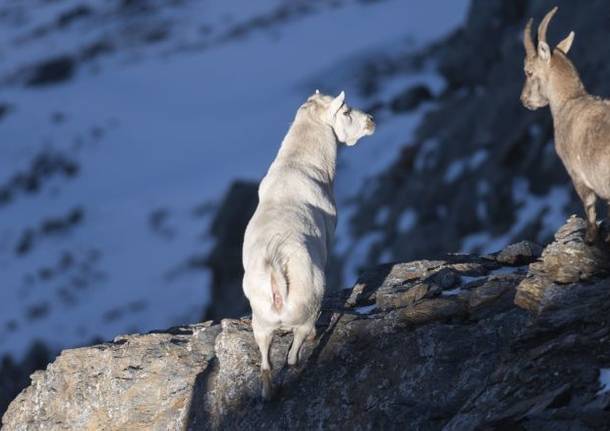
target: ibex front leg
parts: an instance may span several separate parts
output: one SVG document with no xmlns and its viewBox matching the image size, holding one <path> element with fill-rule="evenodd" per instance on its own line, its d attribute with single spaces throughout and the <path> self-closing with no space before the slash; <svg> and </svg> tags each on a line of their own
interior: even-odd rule
<svg viewBox="0 0 610 431">
<path fill-rule="evenodd" d="M 598 234 L 598 229 L 596 217 L 596 204 L 597 198 L 594 192 L 581 182 L 574 182 L 575 189 L 583 204 L 587 220 L 587 226 L 585 240 L 588 244 L 592 244 L 597 240 Z"/>
</svg>

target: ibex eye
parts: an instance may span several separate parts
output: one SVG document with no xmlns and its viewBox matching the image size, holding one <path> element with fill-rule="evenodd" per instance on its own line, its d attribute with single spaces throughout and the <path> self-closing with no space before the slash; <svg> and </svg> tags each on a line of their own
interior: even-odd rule
<svg viewBox="0 0 610 431">
<path fill-rule="evenodd" d="M 343 112 L 343 115 L 348 116 L 350 115 L 351 111 L 352 110 L 347 110 Z"/>
</svg>

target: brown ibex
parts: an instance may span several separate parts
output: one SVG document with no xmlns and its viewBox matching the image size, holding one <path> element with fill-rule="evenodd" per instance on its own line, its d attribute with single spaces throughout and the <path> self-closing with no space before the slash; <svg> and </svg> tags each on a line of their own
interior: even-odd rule
<svg viewBox="0 0 610 431">
<path fill-rule="evenodd" d="M 587 219 L 586 242 L 591 243 L 595 242 L 598 236 L 598 228 L 596 220 L 596 202 L 598 197 L 610 204 L 610 102 L 588 94 L 583 85 L 576 69 L 567 56 L 574 39 L 573 31 L 551 51 L 546 41 L 546 35 L 548 24 L 559 8 L 555 7 L 544 18 L 538 27 L 538 44 L 536 49 L 531 35 L 532 19 L 530 18 L 525 28 L 523 40 L 526 53 L 524 68 L 526 79 L 521 96 L 522 103 L 527 109 L 533 110 L 549 105 L 552 114 L 554 126 L 555 148 L 573 182 L 574 187 L 584 206 Z"/>
</svg>

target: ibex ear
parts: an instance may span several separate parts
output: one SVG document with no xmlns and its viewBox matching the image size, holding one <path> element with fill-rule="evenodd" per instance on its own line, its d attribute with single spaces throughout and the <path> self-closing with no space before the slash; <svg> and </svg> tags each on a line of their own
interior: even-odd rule
<svg viewBox="0 0 610 431">
<path fill-rule="evenodd" d="M 567 37 L 560 42 L 557 46 L 557 48 L 561 50 L 564 54 L 568 53 L 572 45 L 575 35 L 574 31 L 571 31 Z"/>
<path fill-rule="evenodd" d="M 540 41 L 538 44 L 538 50 L 537 48 L 539 58 L 546 62 L 550 61 L 551 55 L 550 47 L 549 46 L 546 42 Z"/>
<path fill-rule="evenodd" d="M 345 93 L 343 90 L 331 103 L 329 107 L 329 111 L 332 116 L 334 116 L 338 111 L 344 103 L 345 99 Z"/>
</svg>

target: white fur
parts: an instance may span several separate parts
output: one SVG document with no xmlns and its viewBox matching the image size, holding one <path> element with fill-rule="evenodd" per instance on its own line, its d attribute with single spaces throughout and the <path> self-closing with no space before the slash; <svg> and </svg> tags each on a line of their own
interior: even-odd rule
<svg viewBox="0 0 610 431">
<path fill-rule="evenodd" d="M 353 146 L 362 136 L 373 134 L 375 126 L 370 116 L 360 111 L 350 109 L 345 103 L 345 96 L 343 92 L 334 99 L 316 92 L 300 107 L 275 159 L 259 186 L 259 204 L 246 230 L 243 249 L 243 263 L 245 270 L 243 288 L 252 308 L 252 324 L 254 335 L 262 356 L 263 397 L 269 398 L 271 394 L 271 382 L 269 352 L 273 331 L 279 328 L 293 331 L 294 339 L 288 357 L 288 365 L 297 364 L 299 351 L 304 338 L 315 336 L 315 326 L 325 288 L 325 267 L 335 230 L 336 212 L 333 190 L 338 141 Z"/>
</svg>

